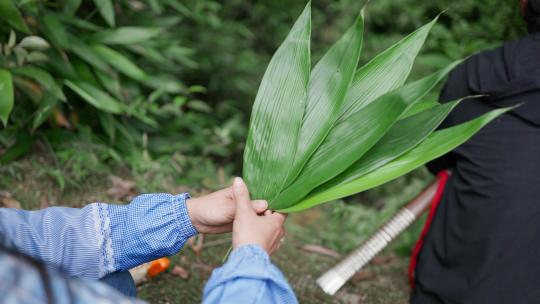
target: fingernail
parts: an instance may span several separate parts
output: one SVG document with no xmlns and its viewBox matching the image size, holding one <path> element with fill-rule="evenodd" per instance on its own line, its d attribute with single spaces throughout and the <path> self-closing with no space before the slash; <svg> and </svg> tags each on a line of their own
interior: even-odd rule
<svg viewBox="0 0 540 304">
<path fill-rule="evenodd" d="M 243 183 L 242 179 L 239 177 L 235 177 L 233 181 L 233 186 L 237 187 L 241 187 Z"/>
<path fill-rule="evenodd" d="M 258 209 L 266 209 L 268 205 L 266 201 L 260 200 L 258 200 L 254 202 L 255 207 Z"/>
</svg>

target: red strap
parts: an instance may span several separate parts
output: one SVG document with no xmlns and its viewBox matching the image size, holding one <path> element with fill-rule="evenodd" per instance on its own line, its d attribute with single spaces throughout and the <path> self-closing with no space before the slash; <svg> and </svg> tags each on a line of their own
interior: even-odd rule
<svg viewBox="0 0 540 304">
<path fill-rule="evenodd" d="M 438 206 L 441 200 L 447 180 L 448 182 L 449 175 L 449 171 L 443 170 L 437 174 L 438 183 L 436 192 L 431 203 L 428 217 L 421 232 L 420 236 L 413 248 L 412 254 L 410 260 L 408 271 L 409 283 L 413 290 L 415 286 L 414 279 L 414 273 L 417 263 L 418 256 L 422 248 L 424 241 L 426 235 L 429 230 L 431 224 L 436 212 Z"/>
</svg>

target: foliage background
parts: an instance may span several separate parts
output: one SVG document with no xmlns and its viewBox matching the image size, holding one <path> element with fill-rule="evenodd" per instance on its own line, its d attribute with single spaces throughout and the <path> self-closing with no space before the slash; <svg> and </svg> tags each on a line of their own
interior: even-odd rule
<svg viewBox="0 0 540 304">
<path fill-rule="evenodd" d="M 202 0 L 60 0 L 54 1 L 0 0 L 0 69 L 10 72 L 14 85 L 14 106 L 7 124 L 0 127 L 0 189 L 10 190 L 26 182 L 28 171 L 44 184 L 50 185 L 60 196 L 97 185 L 108 175 L 127 176 L 136 181 L 139 191 L 163 191 L 180 184 L 196 190 L 211 190 L 224 186 L 231 176 L 240 174 L 242 154 L 251 106 L 266 64 L 304 6 L 305 0 L 220 1 Z M 364 46 L 361 57 L 362 63 L 444 11 L 431 33 L 410 78 L 415 79 L 460 58 L 516 38 L 525 33 L 516 0 L 469 0 L 457 1 L 371 0 L 367 6 Z M 394 182 L 337 203 L 319 207 L 330 218 L 317 224 L 318 229 L 296 225 L 290 228 L 306 242 L 316 243 L 344 252 L 354 247 L 407 200 L 416 194 L 431 178 L 423 169 L 417 171 Z M 363 0 L 313 0 L 313 62 L 346 29 L 363 5 Z M 406 255 L 419 230 L 416 226 L 392 247 Z M 5 102 L 5 86 L 0 93 L 0 102 Z M 13 11 L 14 6 L 22 13 L 19 19 Z M 437 99 L 436 89 L 428 98 Z"/>
<path fill-rule="evenodd" d="M 58 175 L 65 176 L 74 165 L 94 170 L 112 165 L 125 166 L 137 173 L 148 172 L 157 161 L 160 173 L 163 169 L 178 182 L 198 184 L 219 167 L 223 167 L 227 176 L 239 172 L 242 147 L 251 105 L 266 64 L 306 2 L 291 0 L 242 1 L 238 0 L 220 1 L 97 1 L 66 0 L 62 1 L 15 1 L 30 32 L 25 33 L 5 20 L 0 24 L 0 35 L 3 48 L 0 66 L 12 71 L 15 88 L 15 106 L 8 123 L 0 132 L 0 142 L 3 154 L 0 159 L 3 163 L 41 148 L 58 158 Z M 483 49 L 494 47 L 523 33 L 517 5 L 512 0 L 460 1 L 435 0 L 429 2 L 379 0 L 368 3 L 366 17 L 366 41 L 361 60 L 365 62 L 391 44 L 444 11 L 418 59 L 412 78 L 416 78 L 459 58 L 463 58 Z M 343 0 L 335 1 L 313 1 L 313 39 L 314 61 L 342 32 L 363 5 L 362 1 Z M 24 50 L 24 58 L 20 45 L 25 36 L 34 35 L 45 39 L 51 47 Z M 82 98 L 68 83 L 89 85 L 100 92 L 92 94 L 97 105 Z M 56 86 L 46 85 L 37 77 L 20 69 L 38 68 L 55 80 Z M 120 58 L 112 58 L 95 50 L 104 46 L 115 51 Z M 120 32 L 114 30 L 134 26 L 150 33 Z M 83 181 L 86 174 L 82 173 L 62 182 L 75 183 Z M 22 145 L 30 136 L 34 145 L 24 145 L 17 151 L 8 148 Z M 59 86 L 64 94 L 51 97 Z M 162 168 L 159 164 L 174 164 Z"/>
</svg>

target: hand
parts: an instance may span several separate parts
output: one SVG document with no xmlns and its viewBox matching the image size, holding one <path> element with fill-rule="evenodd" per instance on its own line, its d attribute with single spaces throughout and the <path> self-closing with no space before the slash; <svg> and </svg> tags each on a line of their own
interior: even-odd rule
<svg viewBox="0 0 540 304">
<path fill-rule="evenodd" d="M 284 221 L 286 216 L 279 213 L 274 213 L 270 210 L 266 210 L 263 215 L 258 215 L 251 202 L 247 187 L 241 178 L 235 178 L 232 189 L 237 206 L 236 213 L 233 224 L 233 235 L 232 240 L 234 249 L 244 245 L 252 244 L 261 246 L 269 255 L 279 248 L 280 243 L 285 233 L 283 226 Z"/>
<path fill-rule="evenodd" d="M 193 225 L 198 232 L 207 234 L 231 232 L 236 209 L 236 204 L 233 198 L 232 188 L 230 187 L 199 197 L 188 199 L 186 203 L 187 210 Z M 266 201 L 260 200 L 252 201 L 254 212 L 261 213 L 267 209 L 268 205 Z"/>
</svg>

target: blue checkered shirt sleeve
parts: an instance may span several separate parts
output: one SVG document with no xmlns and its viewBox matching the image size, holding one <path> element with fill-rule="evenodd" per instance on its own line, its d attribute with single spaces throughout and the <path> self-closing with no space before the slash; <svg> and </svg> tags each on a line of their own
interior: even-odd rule
<svg viewBox="0 0 540 304">
<path fill-rule="evenodd" d="M 278 268 L 272 264 L 267 253 L 260 246 L 254 245 L 244 245 L 234 250 L 229 257 L 226 263 L 221 267 L 213 271 L 212 275 L 205 287 L 203 303 L 208 304 L 227 303 L 231 304 L 236 303 L 254 303 L 261 304 L 282 303 L 293 304 L 298 302 L 294 293 L 291 287 L 284 276 Z"/>
<path fill-rule="evenodd" d="M 116 271 L 125 270 L 160 257 L 173 255 L 178 252 L 187 240 L 197 233 L 190 220 L 185 204 L 188 194 L 173 195 L 169 194 L 144 194 L 137 196 L 129 205 L 117 205 L 101 203 L 94 203 L 81 208 L 52 207 L 36 211 L 27 211 L 15 209 L 0 208 L 0 233 L 13 243 L 14 248 L 45 263 L 51 268 L 60 267 L 67 275 L 96 279 Z"/>
</svg>

